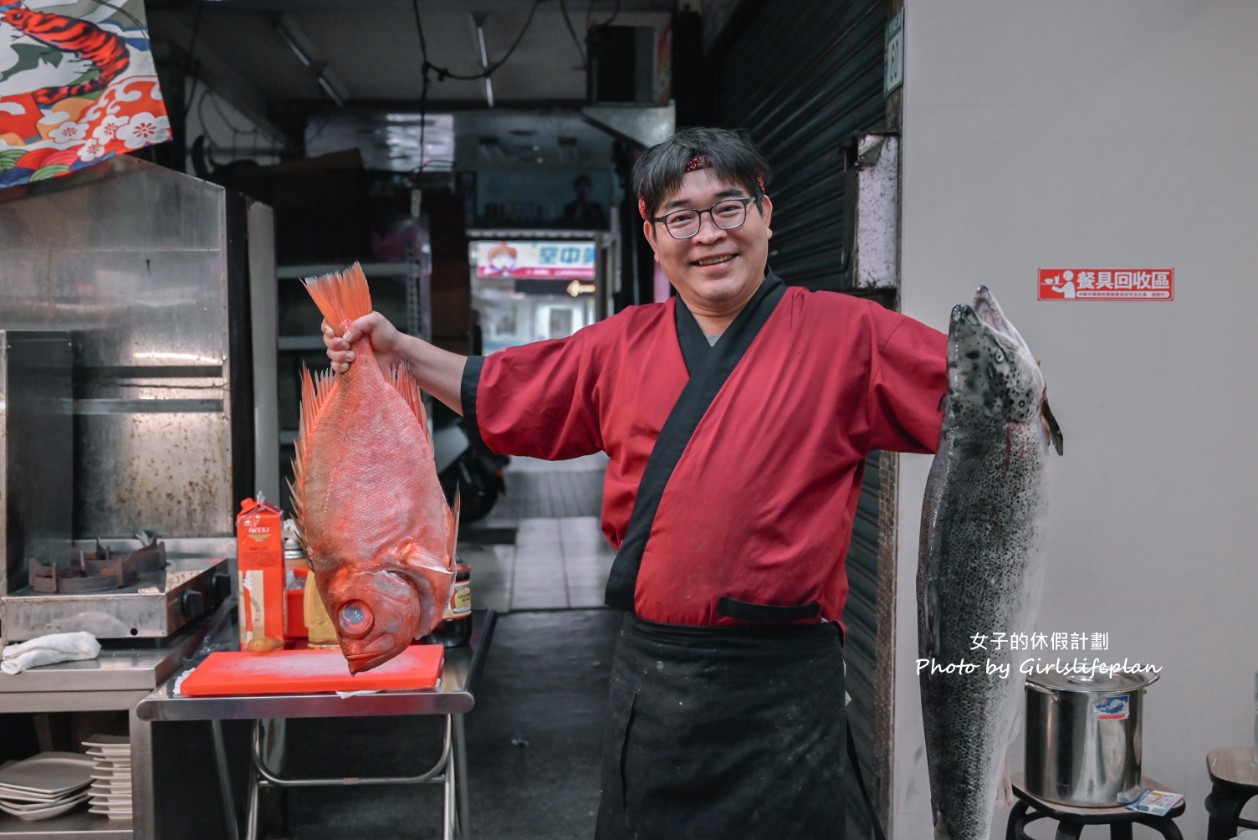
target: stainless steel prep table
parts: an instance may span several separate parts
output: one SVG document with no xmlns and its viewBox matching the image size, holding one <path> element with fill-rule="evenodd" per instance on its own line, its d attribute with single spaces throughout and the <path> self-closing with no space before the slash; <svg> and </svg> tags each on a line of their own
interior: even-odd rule
<svg viewBox="0 0 1258 840">
<path fill-rule="evenodd" d="M 446 722 L 442 755 L 431 770 L 417 777 L 373 780 L 361 779 L 353 783 L 407 784 L 423 781 L 442 781 L 446 791 L 445 838 L 470 838 L 470 824 L 463 715 L 473 708 L 475 687 L 489 648 L 497 615 L 492 610 L 475 609 L 472 616 L 473 626 L 470 642 L 465 646 L 447 648 L 439 687 L 430 690 L 392 691 L 358 695 L 308 694 L 190 697 L 175 694 L 176 674 L 139 703 L 134 713 L 147 724 L 182 721 L 210 721 L 214 729 L 219 785 L 233 838 L 237 831 L 221 726 L 223 720 L 254 720 L 254 758 L 250 772 L 246 836 L 254 837 L 258 829 L 259 805 L 258 787 L 349 783 L 348 779 L 286 780 L 276 778 L 257 756 L 261 722 L 269 719 L 380 716 L 444 715 Z"/>
<path fill-rule="evenodd" d="M 103 648 L 97 659 L 42 666 L 14 675 L 0 676 L 0 714 L 129 710 L 134 819 L 110 821 L 83 808 L 46 820 L 31 823 L 0 813 L 0 837 L 38 837 L 42 840 L 126 840 L 152 837 L 153 781 L 149 724 L 136 717 L 136 705 L 181 668 L 186 659 L 194 657 L 206 635 L 222 625 L 235 610 L 234 601 L 222 605 L 213 617 L 191 625 L 157 646 L 148 648 Z"/>
</svg>

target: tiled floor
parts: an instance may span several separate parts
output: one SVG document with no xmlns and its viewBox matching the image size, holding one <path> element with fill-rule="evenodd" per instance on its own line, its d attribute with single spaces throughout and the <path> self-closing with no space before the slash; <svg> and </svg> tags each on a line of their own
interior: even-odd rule
<svg viewBox="0 0 1258 840">
<path fill-rule="evenodd" d="M 473 605 L 494 609 L 502 615 L 513 611 L 597 608 L 603 606 L 604 586 L 615 553 L 601 533 L 598 516 L 604 456 L 590 457 L 555 463 L 516 458 L 507 471 L 508 492 L 486 521 L 465 526 L 460 544 L 460 558 L 472 568 Z M 477 541 L 480 533 L 498 540 L 515 528 L 514 542 L 510 544 Z M 544 510 L 575 515 L 513 517 L 514 513 Z"/>
</svg>

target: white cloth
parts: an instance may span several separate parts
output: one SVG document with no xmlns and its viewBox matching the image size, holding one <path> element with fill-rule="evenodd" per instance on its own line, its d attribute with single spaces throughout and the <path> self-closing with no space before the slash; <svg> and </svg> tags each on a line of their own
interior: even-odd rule
<svg viewBox="0 0 1258 840">
<path fill-rule="evenodd" d="M 29 668 L 69 661 L 95 659 L 99 654 L 102 646 L 91 633 L 81 631 L 47 635 L 26 641 L 7 645 L 0 656 L 0 672 L 7 674 L 17 674 Z"/>
</svg>

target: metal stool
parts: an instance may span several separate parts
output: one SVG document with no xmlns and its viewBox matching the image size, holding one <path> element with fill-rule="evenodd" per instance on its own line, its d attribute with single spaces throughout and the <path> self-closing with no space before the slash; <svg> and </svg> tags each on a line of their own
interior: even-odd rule
<svg viewBox="0 0 1258 840">
<path fill-rule="evenodd" d="M 1207 757 L 1207 768 L 1212 784 L 1212 792 L 1206 797 L 1205 804 L 1209 817 L 1207 840 L 1227 840 L 1235 836 L 1239 828 L 1258 828 L 1258 821 L 1240 818 L 1240 813 L 1248 800 L 1258 794 L 1258 766 L 1255 762 L 1255 747 L 1228 747 L 1211 750 Z"/>
<path fill-rule="evenodd" d="M 1034 796 L 1025 789 L 1024 773 L 1014 774 L 1011 780 L 1013 793 L 1018 799 L 1010 813 L 1005 840 L 1035 840 L 1024 831 L 1027 825 L 1039 819 L 1055 819 L 1059 823 L 1054 840 L 1078 840 L 1084 827 L 1090 825 L 1109 825 L 1111 840 L 1132 840 L 1132 825 L 1138 824 L 1150 827 L 1169 840 L 1183 840 L 1182 834 L 1172 820 L 1185 812 L 1185 801 L 1181 802 L 1166 815 L 1159 816 L 1133 811 L 1121 806 L 1089 808 L 1051 803 Z M 1142 788 L 1166 789 L 1156 781 L 1143 776 L 1141 783 Z"/>
</svg>

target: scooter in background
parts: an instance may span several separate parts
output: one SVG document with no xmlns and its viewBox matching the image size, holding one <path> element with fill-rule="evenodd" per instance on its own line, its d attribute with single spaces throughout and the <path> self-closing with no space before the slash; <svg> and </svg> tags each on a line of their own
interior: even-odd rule
<svg viewBox="0 0 1258 840">
<path fill-rule="evenodd" d="M 477 435 L 468 433 L 460 417 L 443 405 L 436 403 L 432 414 L 434 454 L 439 479 L 448 501 L 452 502 L 457 489 L 461 499 L 460 518 L 463 523 L 475 522 L 487 516 L 506 489 L 504 474 L 510 458 L 491 451 Z"/>
</svg>

